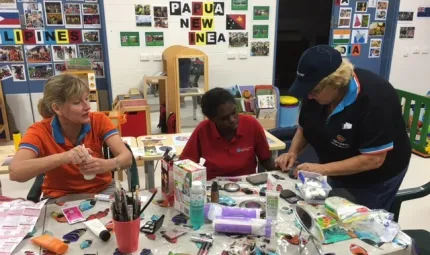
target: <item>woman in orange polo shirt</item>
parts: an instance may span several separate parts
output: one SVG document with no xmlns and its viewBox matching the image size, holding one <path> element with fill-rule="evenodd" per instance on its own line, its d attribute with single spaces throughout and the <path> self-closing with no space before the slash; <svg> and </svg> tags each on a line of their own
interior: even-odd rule
<svg viewBox="0 0 430 255">
<path fill-rule="evenodd" d="M 56 198 L 71 194 L 84 193 L 89 193 L 93 194 L 102 193 L 108 194 L 112 193 L 114 185 L 111 174 L 111 170 L 127 168 L 132 164 L 132 155 L 124 144 L 111 120 L 102 113 L 90 112 L 89 87 L 76 76 L 65 74 L 50 78 L 45 84 L 43 97 L 38 104 L 38 111 L 44 119 L 31 125 L 22 139 L 18 150 L 9 166 L 9 173 L 11 181 L 25 182 L 37 176 L 45 175 L 42 189 L 44 197 Z M 107 144 L 115 157 L 111 159 L 103 159 L 102 150 L 103 143 Z"/>
</svg>

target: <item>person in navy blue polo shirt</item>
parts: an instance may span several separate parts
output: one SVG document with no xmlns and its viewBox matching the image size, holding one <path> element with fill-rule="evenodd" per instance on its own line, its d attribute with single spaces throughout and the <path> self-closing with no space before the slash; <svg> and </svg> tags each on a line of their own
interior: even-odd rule
<svg viewBox="0 0 430 255">
<path fill-rule="evenodd" d="M 266 169 L 270 170 L 274 169 L 275 165 L 270 153 L 268 143 L 263 129 L 259 122 L 251 116 L 237 114 L 235 100 L 228 90 L 220 88 L 214 88 L 205 93 L 202 97 L 201 102 L 202 113 L 209 119 L 203 121 L 196 127 L 181 154 L 180 159 L 189 159 L 195 162 L 199 162 L 200 158 L 204 158 L 207 171 L 207 179 L 210 180 L 219 176 L 234 176 L 247 175 L 256 173 L 257 161 Z"/>
<path fill-rule="evenodd" d="M 294 137 L 288 153 L 283 154 L 276 159 L 276 164 L 284 170 L 291 168 L 307 144 L 312 145 L 320 160 L 319 164 L 304 163 L 297 166 L 297 169 L 319 173 L 326 176 L 330 185 L 334 188 L 344 188 L 355 198 L 357 203 L 364 205 L 372 209 L 389 209 L 406 173 L 411 155 L 411 147 L 402 113 L 401 104 L 394 88 L 388 81 L 373 72 L 359 68 L 355 68 L 347 59 L 343 59 L 338 51 L 330 46 L 320 45 L 311 48 L 304 52 L 299 62 L 296 80 L 290 89 L 289 93 L 303 99 L 299 119 L 299 127 Z"/>
</svg>

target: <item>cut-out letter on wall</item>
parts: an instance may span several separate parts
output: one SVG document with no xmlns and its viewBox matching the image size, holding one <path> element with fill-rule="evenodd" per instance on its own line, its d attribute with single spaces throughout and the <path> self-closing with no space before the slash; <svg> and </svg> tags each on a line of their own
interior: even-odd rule
<svg viewBox="0 0 430 255">
<path fill-rule="evenodd" d="M 187 18 L 182 18 L 180 21 L 180 27 L 183 28 L 189 28 L 189 19 Z"/>
<path fill-rule="evenodd" d="M 202 25 L 202 30 L 205 31 L 213 31 L 215 29 L 215 25 L 214 18 L 203 18 L 201 19 Z"/>
<path fill-rule="evenodd" d="M 68 44 L 69 42 L 69 37 L 68 30 L 55 30 L 56 36 L 56 40 L 57 44 Z"/>
<path fill-rule="evenodd" d="M 191 14 L 191 9 L 188 3 L 184 3 L 183 9 L 182 12 L 183 14 L 187 13 Z"/>
<path fill-rule="evenodd" d="M 209 45 L 216 45 L 217 43 L 217 32 L 207 32 L 206 35 L 206 44 Z"/>
<path fill-rule="evenodd" d="M 192 2 L 192 15 L 202 16 L 203 14 L 203 3 L 201 2 Z"/>
<path fill-rule="evenodd" d="M 224 16 L 225 14 L 225 7 L 224 2 L 214 2 L 214 15 L 217 16 Z"/>
<path fill-rule="evenodd" d="M 204 14 L 202 15 L 207 16 L 214 16 L 214 4 L 211 2 L 205 2 L 204 5 Z"/>
<path fill-rule="evenodd" d="M 69 35 L 69 40 L 71 44 L 77 44 L 82 43 L 82 34 L 80 30 L 70 30 L 68 31 Z"/>
<path fill-rule="evenodd" d="M 43 30 L 35 30 L 36 44 L 44 44 L 44 41 Z"/>
<path fill-rule="evenodd" d="M 176 16 L 180 16 L 181 14 L 181 2 L 177 1 L 171 1 L 170 4 L 170 15 Z"/>
<path fill-rule="evenodd" d="M 191 19 L 191 30 L 201 30 L 201 26 L 202 20 L 201 22 L 201 17 L 193 17 L 189 18 Z"/>
<path fill-rule="evenodd" d="M 352 54 L 350 55 L 355 56 L 360 56 L 361 54 L 361 45 L 353 45 L 352 48 Z"/>
<path fill-rule="evenodd" d="M 196 32 L 196 45 L 202 46 L 206 45 L 206 33 L 204 32 Z"/>
<path fill-rule="evenodd" d="M 195 45 L 195 32 L 189 32 L 189 45 Z"/>
<path fill-rule="evenodd" d="M 16 29 L 15 31 L 14 29 L 14 34 L 15 44 L 23 44 L 23 37 L 22 30 L 18 29 Z"/>
<path fill-rule="evenodd" d="M 25 44 L 36 44 L 36 42 L 35 31 L 33 30 L 23 30 L 24 45 Z"/>
</svg>

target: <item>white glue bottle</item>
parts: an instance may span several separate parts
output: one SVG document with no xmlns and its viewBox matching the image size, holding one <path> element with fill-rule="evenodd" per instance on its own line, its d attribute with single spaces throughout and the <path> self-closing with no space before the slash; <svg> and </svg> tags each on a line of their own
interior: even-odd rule
<svg viewBox="0 0 430 255">
<path fill-rule="evenodd" d="M 89 180 L 91 180 L 95 178 L 97 176 L 94 174 L 90 174 L 92 175 L 84 175 L 84 179 Z M 89 159 L 93 157 L 88 153 L 88 151 L 86 149 L 84 144 L 82 145 L 85 150 L 86 154 L 86 159 Z"/>
</svg>

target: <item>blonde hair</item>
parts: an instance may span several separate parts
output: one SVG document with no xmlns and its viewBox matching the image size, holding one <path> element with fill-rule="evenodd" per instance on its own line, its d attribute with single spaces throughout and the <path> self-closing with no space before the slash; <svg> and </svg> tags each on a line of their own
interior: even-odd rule
<svg viewBox="0 0 430 255">
<path fill-rule="evenodd" d="M 38 110 L 40 114 L 43 118 L 49 118 L 55 115 L 55 113 L 52 108 L 53 104 L 59 105 L 59 106 L 74 98 L 81 97 L 85 92 L 89 92 L 89 87 L 81 80 L 77 77 L 73 75 L 67 74 L 63 74 L 52 77 L 48 79 L 44 86 L 43 98 L 39 100 L 38 105 Z"/>
<path fill-rule="evenodd" d="M 334 72 L 320 81 L 316 88 L 319 91 L 326 87 L 330 87 L 336 89 L 340 89 L 348 86 L 350 80 L 352 76 L 354 67 L 352 63 L 347 59 L 343 58 L 342 62 L 338 69 Z"/>
</svg>

